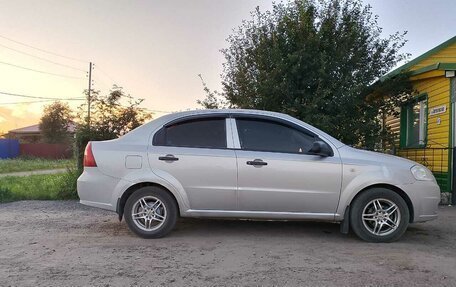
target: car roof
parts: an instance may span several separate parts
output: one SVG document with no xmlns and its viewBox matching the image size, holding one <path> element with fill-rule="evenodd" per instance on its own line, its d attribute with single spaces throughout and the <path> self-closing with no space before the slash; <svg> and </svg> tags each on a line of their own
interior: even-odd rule
<svg viewBox="0 0 456 287">
<path fill-rule="evenodd" d="M 216 114 L 235 114 L 233 113 L 242 114 L 265 115 L 268 115 L 278 117 L 287 117 L 288 115 L 281 113 L 269 111 L 262 110 L 248 109 L 202 109 L 200 110 L 193 110 L 177 112 L 169 114 L 169 116 L 171 116 L 175 118 L 176 119 L 187 116 L 195 115 Z"/>
<path fill-rule="evenodd" d="M 182 118 L 201 115 L 201 116 L 210 115 L 244 114 L 249 115 L 269 116 L 275 118 L 282 119 L 299 125 L 329 140 L 338 148 L 344 145 L 343 143 L 315 127 L 308 124 L 287 114 L 269 111 L 249 109 L 203 109 L 199 110 L 194 110 L 171 113 L 155 119 L 128 133 L 121 138 L 126 139 L 132 139 L 145 133 L 151 133 L 160 128 L 168 123 Z"/>
</svg>

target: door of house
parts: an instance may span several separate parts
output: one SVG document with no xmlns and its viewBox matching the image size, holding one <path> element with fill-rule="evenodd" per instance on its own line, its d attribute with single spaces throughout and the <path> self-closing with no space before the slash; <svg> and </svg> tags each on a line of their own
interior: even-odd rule
<svg viewBox="0 0 456 287">
<path fill-rule="evenodd" d="M 450 145 L 452 151 L 451 174 L 451 182 L 452 198 L 451 202 L 453 205 L 456 204 L 456 77 L 452 77 L 450 80 L 450 92 L 451 106 L 452 130 L 449 132 L 452 132 L 452 141 Z"/>
</svg>

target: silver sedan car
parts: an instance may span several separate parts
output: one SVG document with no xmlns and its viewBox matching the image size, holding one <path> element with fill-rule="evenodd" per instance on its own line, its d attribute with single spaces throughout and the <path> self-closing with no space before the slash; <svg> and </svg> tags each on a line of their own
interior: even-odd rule
<svg viewBox="0 0 456 287">
<path fill-rule="evenodd" d="M 374 242 L 390 242 L 398 239 L 404 234 L 409 223 L 435 219 L 440 198 L 440 190 L 432 173 L 425 167 L 415 162 L 394 156 L 355 149 L 344 144 L 318 129 L 288 115 L 266 111 L 233 109 L 229 110 L 200 110 L 170 114 L 152 121 L 115 140 L 90 142 L 86 148 L 84 160 L 84 171 L 78 180 L 77 186 L 81 204 L 117 211 L 120 220 L 124 217 L 130 229 L 139 236 L 146 238 L 162 237 L 172 230 L 178 217 L 197 217 L 282 220 L 309 220 L 339 222 L 343 233 L 347 233 L 350 229 L 363 240 Z"/>
</svg>

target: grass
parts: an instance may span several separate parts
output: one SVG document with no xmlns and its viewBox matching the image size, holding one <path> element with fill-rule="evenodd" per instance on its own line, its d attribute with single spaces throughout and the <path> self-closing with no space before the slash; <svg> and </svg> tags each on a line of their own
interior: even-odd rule
<svg viewBox="0 0 456 287">
<path fill-rule="evenodd" d="M 17 172 L 26 171 L 43 170 L 48 169 L 71 168 L 76 166 L 76 159 L 63 159 L 55 160 L 36 158 L 29 158 L 31 159 L 23 158 L 19 158 L 17 159 L 0 159 L 0 174 L 5 173 Z"/>
<path fill-rule="evenodd" d="M 19 200 L 48 200 L 69 199 L 73 199 L 77 198 L 76 187 L 76 182 L 79 172 L 75 169 L 68 169 L 67 173 L 42 175 L 33 175 L 21 177 L 13 176 L 9 176 L 0 178 L 0 202 L 7 202 Z"/>
</svg>

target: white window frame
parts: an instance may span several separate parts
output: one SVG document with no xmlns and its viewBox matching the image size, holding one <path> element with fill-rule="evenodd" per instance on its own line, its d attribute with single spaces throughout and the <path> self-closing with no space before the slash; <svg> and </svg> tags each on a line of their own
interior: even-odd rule
<svg viewBox="0 0 456 287">
<path fill-rule="evenodd" d="M 411 148 L 413 148 L 415 143 L 411 143 L 409 142 L 411 130 L 413 123 L 410 122 L 413 117 L 410 113 L 413 113 L 413 106 L 417 103 L 419 103 L 420 110 L 419 111 L 419 128 L 418 141 L 418 145 L 425 145 L 426 135 L 426 131 L 427 119 L 426 110 L 427 98 L 426 98 L 414 103 L 407 107 L 406 112 L 407 112 L 406 131 L 406 147 Z"/>
</svg>

